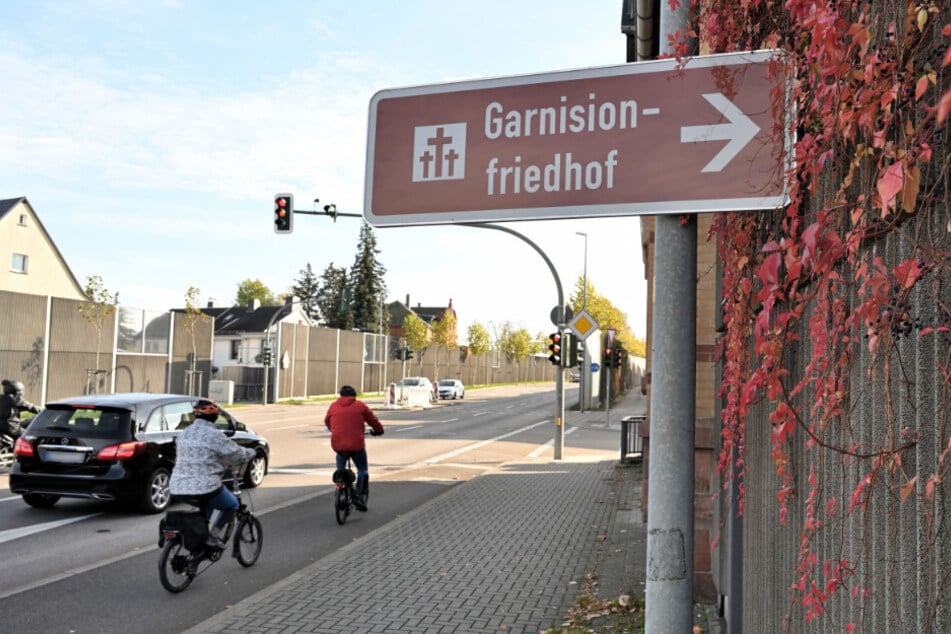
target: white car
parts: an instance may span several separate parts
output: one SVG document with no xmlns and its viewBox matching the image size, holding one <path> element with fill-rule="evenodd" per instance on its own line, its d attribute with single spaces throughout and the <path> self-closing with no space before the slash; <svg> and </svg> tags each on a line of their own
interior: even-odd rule
<svg viewBox="0 0 951 634">
<path fill-rule="evenodd" d="M 436 402 L 438 394 L 431 381 L 425 377 L 404 377 L 401 382 L 401 388 L 415 388 L 424 389 L 428 392 L 430 402 Z"/>
<path fill-rule="evenodd" d="M 443 379 L 438 382 L 438 387 L 439 397 L 442 399 L 449 399 L 464 398 L 465 390 L 463 383 L 461 381 L 454 379 Z"/>
</svg>

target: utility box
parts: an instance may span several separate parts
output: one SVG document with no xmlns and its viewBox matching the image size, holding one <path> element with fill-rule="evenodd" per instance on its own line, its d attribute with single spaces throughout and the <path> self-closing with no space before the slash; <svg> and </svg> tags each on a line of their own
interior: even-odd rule
<svg viewBox="0 0 951 634">
<path fill-rule="evenodd" d="M 213 380 L 209 382 L 209 398 L 221 404 L 231 405 L 234 401 L 234 381 L 226 380 Z"/>
<path fill-rule="evenodd" d="M 621 419 L 621 438 L 620 461 L 624 462 L 630 458 L 633 461 L 642 459 L 643 455 L 642 444 L 643 446 L 643 439 L 639 433 L 639 428 L 640 424 L 646 421 L 646 416 L 628 416 Z"/>
</svg>

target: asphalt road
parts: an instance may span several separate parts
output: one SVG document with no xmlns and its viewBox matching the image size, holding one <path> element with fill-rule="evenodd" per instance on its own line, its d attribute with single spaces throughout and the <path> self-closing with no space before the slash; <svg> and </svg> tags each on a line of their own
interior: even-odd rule
<svg viewBox="0 0 951 634">
<path fill-rule="evenodd" d="M 158 578 L 157 515 L 142 515 L 109 505 L 64 499 L 51 509 L 33 509 L 9 492 L 6 474 L 0 474 L 0 628 L 4 631 L 84 633 L 89 632 L 178 632 L 203 620 L 411 510 L 454 485 L 514 459 L 544 452 L 554 435 L 554 390 L 550 385 L 468 390 L 464 400 L 444 402 L 433 409 L 412 411 L 376 410 L 386 428 L 386 436 L 368 439 L 371 468 L 370 512 L 353 514 L 343 527 L 335 523 L 330 479 L 334 458 L 322 420 L 327 404 L 257 406 L 232 410 L 241 420 L 268 438 L 272 446 L 270 472 L 262 486 L 245 493 L 263 522 L 265 545 L 258 563 L 246 570 L 228 555 L 195 580 L 185 592 L 174 596 L 163 589 Z M 614 456 L 618 439 L 613 435 L 581 430 L 569 441 Z"/>
</svg>

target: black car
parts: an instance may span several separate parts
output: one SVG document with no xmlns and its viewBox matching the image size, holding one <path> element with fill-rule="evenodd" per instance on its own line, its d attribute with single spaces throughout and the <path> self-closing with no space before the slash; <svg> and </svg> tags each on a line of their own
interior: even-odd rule
<svg viewBox="0 0 951 634">
<path fill-rule="evenodd" d="M 169 484 L 171 471 L 175 461 L 175 436 L 194 420 L 192 409 L 196 396 L 142 393 L 81 396 L 48 403 L 43 411 L 32 420 L 15 445 L 16 462 L 12 466 L 9 478 L 11 492 L 21 495 L 26 503 L 35 507 L 50 507 L 63 497 L 80 498 L 130 503 L 149 513 L 158 513 L 168 506 L 170 497 Z M 255 449 L 256 455 L 244 473 L 244 487 L 257 487 L 267 472 L 269 453 L 268 441 L 223 410 L 215 425 L 240 445 Z"/>
</svg>

